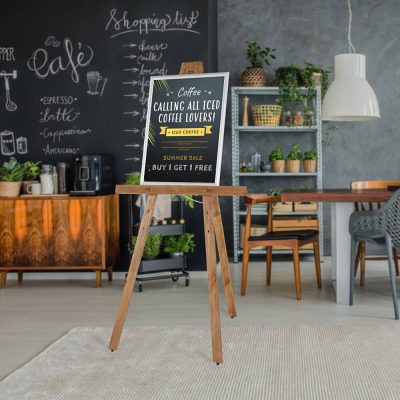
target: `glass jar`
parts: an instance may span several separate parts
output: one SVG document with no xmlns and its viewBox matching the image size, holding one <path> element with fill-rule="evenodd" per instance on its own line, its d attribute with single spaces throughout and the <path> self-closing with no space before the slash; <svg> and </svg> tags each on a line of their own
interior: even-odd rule
<svg viewBox="0 0 400 400">
<path fill-rule="evenodd" d="M 284 111 L 282 115 L 282 120 L 283 126 L 290 127 L 292 124 L 292 115 L 291 111 Z"/>
<path fill-rule="evenodd" d="M 293 113 L 293 116 L 292 121 L 293 125 L 298 126 L 303 126 L 304 122 L 304 120 L 303 113 L 301 111 L 297 111 Z"/>
<path fill-rule="evenodd" d="M 309 126 L 311 126 L 310 127 L 314 125 L 314 115 L 313 111 L 307 111 L 304 115 L 304 125 Z"/>
<path fill-rule="evenodd" d="M 44 194 L 53 194 L 53 166 L 51 165 L 43 165 L 40 177 L 41 189 L 41 193 Z"/>
</svg>

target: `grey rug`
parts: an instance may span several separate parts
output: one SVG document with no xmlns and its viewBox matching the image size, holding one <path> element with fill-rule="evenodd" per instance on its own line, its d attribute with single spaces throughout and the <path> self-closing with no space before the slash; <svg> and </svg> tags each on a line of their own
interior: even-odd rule
<svg viewBox="0 0 400 400">
<path fill-rule="evenodd" d="M 305 399 L 339 399 L 400 399 L 400 324 L 395 322 L 382 325 L 356 326 L 351 325 L 343 326 L 310 325 L 298 326 L 223 326 L 224 364 L 218 366 L 212 363 L 209 326 L 141 327 L 125 329 L 119 351 L 112 353 L 106 348 L 111 330 L 103 328 L 75 328 L 24 366 L 0 382 L 0 400 L 111 399 L 115 400 L 152 399 L 241 399 Z"/>
</svg>

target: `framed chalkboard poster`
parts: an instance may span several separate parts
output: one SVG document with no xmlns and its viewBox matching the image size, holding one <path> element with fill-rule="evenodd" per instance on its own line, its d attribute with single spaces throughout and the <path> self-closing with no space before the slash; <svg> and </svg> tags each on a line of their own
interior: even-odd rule
<svg viewBox="0 0 400 400">
<path fill-rule="evenodd" d="M 229 73 L 210 73 L 195 75 L 181 75 L 152 77 L 150 83 L 143 156 L 142 161 L 141 184 L 219 185 L 227 95 Z"/>
</svg>

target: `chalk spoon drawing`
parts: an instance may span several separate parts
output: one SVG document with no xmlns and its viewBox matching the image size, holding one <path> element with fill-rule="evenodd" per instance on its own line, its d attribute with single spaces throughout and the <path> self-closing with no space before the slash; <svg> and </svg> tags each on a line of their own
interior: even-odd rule
<svg viewBox="0 0 400 400">
<path fill-rule="evenodd" d="M 6 101 L 5 106 L 6 110 L 10 112 L 16 111 L 17 107 L 18 108 L 16 103 L 10 99 L 10 88 L 9 79 L 11 78 L 16 79 L 17 77 L 17 72 L 18 71 L 14 70 L 12 71 L 14 72 L 8 73 L 5 71 L 0 72 L 0 77 L 3 77 L 5 82 Z"/>
<path fill-rule="evenodd" d="M 87 93 L 90 95 L 98 95 L 102 97 L 106 83 L 107 83 L 108 79 L 101 76 L 101 74 L 97 71 L 88 71 L 87 74 L 88 89 Z M 99 85 L 100 81 L 104 81 L 103 82 L 100 92 L 98 90 Z"/>
</svg>

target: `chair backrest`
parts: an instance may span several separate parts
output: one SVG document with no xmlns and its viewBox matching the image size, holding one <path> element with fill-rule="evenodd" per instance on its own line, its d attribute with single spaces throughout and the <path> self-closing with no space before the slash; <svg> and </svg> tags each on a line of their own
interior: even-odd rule
<svg viewBox="0 0 400 400">
<path fill-rule="evenodd" d="M 249 194 L 244 197 L 244 202 L 248 209 L 247 214 L 249 219 L 251 216 L 251 206 L 253 205 L 267 203 L 267 232 L 273 232 L 273 209 L 274 203 L 282 201 L 281 200 L 280 196 L 276 196 L 264 194 Z"/>
<path fill-rule="evenodd" d="M 386 189 L 390 186 L 396 186 L 400 187 L 400 181 L 375 180 L 369 181 L 353 181 L 351 184 L 351 189 L 355 190 L 358 189 Z M 381 203 L 375 203 L 369 202 L 367 208 L 365 203 L 355 203 L 355 210 L 358 211 L 372 210 L 377 209 L 381 207 Z"/>
</svg>

